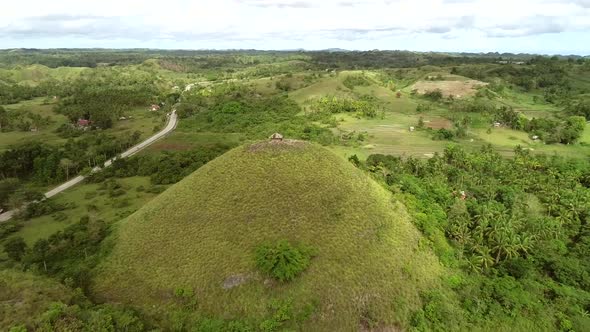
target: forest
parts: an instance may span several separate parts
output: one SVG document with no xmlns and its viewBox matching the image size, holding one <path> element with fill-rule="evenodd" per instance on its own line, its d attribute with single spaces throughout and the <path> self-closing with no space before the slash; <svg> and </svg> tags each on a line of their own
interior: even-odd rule
<svg viewBox="0 0 590 332">
<path fill-rule="evenodd" d="M 590 296 L 588 289 L 590 267 L 586 258 L 589 248 L 590 169 L 587 164 L 556 157 L 534 156 L 522 149 L 517 149 L 513 158 L 505 159 L 488 147 L 478 152 L 467 152 L 459 146 L 452 146 L 427 161 L 372 154 L 365 163 L 359 165 L 379 179 L 414 212 L 416 224 L 427 237 L 441 261 L 462 271 L 448 280 L 453 290 L 451 294 L 432 294 L 422 312 L 418 312 L 413 321 L 417 329 L 461 329 L 466 325 L 485 326 L 487 322 L 512 317 L 517 320 L 537 319 L 545 329 L 552 330 L 554 320 L 560 330 L 583 330 L 589 323 L 587 313 Z"/>
</svg>

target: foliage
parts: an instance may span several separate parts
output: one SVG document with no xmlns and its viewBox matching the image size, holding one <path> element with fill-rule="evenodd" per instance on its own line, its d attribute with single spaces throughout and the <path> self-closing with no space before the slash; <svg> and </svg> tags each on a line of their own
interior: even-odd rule
<svg viewBox="0 0 590 332">
<path fill-rule="evenodd" d="M 7 132 L 17 130 L 27 132 L 41 128 L 49 125 L 52 121 L 50 117 L 37 114 L 27 110 L 11 111 L 7 111 L 0 105 L 0 132 Z"/>
<path fill-rule="evenodd" d="M 443 98 L 443 94 L 441 90 L 439 89 L 434 89 L 436 90 L 427 91 L 424 93 L 424 97 L 433 101 L 439 101 Z"/>
<path fill-rule="evenodd" d="M 374 118 L 377 114 L 377 107 L 375 99 L 368 96 L 365 96 L 359 99 L 341 98 L 334 96 L 327 96 L 316 99 L 310 101 L 312 109 L 320 113 L 326 114 L 349 113 L 355 113 L 363 117 Z"/>
<path fill-rule="evenodd" d="M 334 137 L 330 130 L 319 126 L 306 117 L 299 116 L 301 109 L 296 103 L 285 95 L 261 96 L 251 89 L 231 84 L 216 86 L 209 96 L 204 96 L 197 92 L 183 98 L 183 102 L 192 105 L 199 105 L 199 112 L 194 113 L 191 117 L 181 123 L 186 126 L 196 131 L 202 131 L 218 133 L 241 133 L 252 139 L 265 139 L 275 132 L 280 132 L 286 137 L 316 141 L 326 145 L 334 141 Z"/>
<path fill-rule="evenodd" d="M 90 270 L 97 262 L 101 241 L 105 238 L 108 233 L 108 227 L 102 220 L 94 220 L 88 217 L 82 217 L 79 222 L 69 226 L 64 230 L 51 235 L 48 239 L 41 239 L 36 242 L 23 258 L 23 264 L 29 268 L 33 268 L 41 273 L 55 277 L 61 280 L 68 278 L 71 280 L 71 284 L 77 287 L 87 288 L 90 282 Z"/>
<path fill-rule="evenodd" d="M 348 75 L 343 81 L 343 85 L 352 90 L 354 87 L 359 86 L 368 86 L 371 84 L 368 80 L 364 75 Z"/>
<path fill-rule="evenodd" d="M 466 321 L 455 323 L 465 326 L 490 327 L 509 317 L 519 317 L 517 324 L 541 330 L 559 328 L 563 322 L 573 325 L 575 330 L 586 330 L 589 325 L 583 313 L 590 300 L 589 285 L 590 265 L 583 262 L 588 242 L 588 219 L 590 215 L 590 198 L 583 174 L 590 172 L 590 165 L 554 157 L 534 156 L 519 147 L 514 158 L 506 159 L 487 148 L 479 152 L 468 153 L 456 146 L 450 146 L 443 154 L 424 161 L 411 158 L 404 160 L 398 157 L 373 155 L 367 159 L 367 167 L 375 176 L 379 176 L 406 204 L 413 213 L 416 225 L 430 241 L 432 247 L 446 265 L 461 268 L 464 274 L 453 292 L 442 295 L 448 308 L 426 307 L 415 316 L 415 326 L 430 329 L 457 329 L 441 317 L 466 317 Z"/>
<path fill-rule="evenodd" d="M 17 261 L 20 261 L 25 253 L 27 246 L 22 237 L 13 237 L 4 243 L 4 250 L 10 259 Z"/>
<path fill-rule="evenodd" d="M 301 246 L 293 246 L 287 240 L 282 240 L 273 245 L 262 245 L 256 249 L 256 265 L 265 273 L 283 282 L 290 281 L 307 268 L 310 262 L 311 254 L 311 249 Z"/>
<path fill-rule="evenodd" d="M 72 91 L 64 98 L 60 99 L 56 112 L 66 115 L 74 124 L 79 119 L 86 119 L 91 121 L 92 126 L 102 128 L 110 128 L 115 120 L 122 115 L 122 112 L 131 107 L 146 105 L 157 97 L 158 92 L 151 81 L 149 76 L 139 77 L 135 76 L 129 77 L 115 71 L 106 70 L 93 72 L 87 77 L 81 78 L 71 84 Z"/>
<path fill-rule="evenodd" d="M 49 214 L 56 212 L 62 211 L 70 207 L 64 204 L 59 204 L 52 200 L 44 200 L 42 201 L 33 201 L 29 203 L 22 209 L 18 212 L 16 216 L 17 218 L 27 220 L 36 217 Z"/>
<path fill-rule="evenodd" d="M 75 140 L 71 139 L 61 148 L 38 142 L 34 142 L 21 145 L 0 153 L 0 179 L 12 178 L 31 179 L 40 184 L 50 184 L 65 180 L 70 174 L 74 174 L 87 166 L 92 167 L 103 164 L 101 163 L 130 147 L 139 141 L 139 133 L 135 132 L 118 138 L 102 133 L 85 136 L 81 139 Z M 3 186 L 14 185 L 14 182 L 3 182 Z M 68 160 L 67 165 L 63 160 Z"/>
<path fill-rule="evenodd" d="M 166 151 L 160 154 L 149 154 L 138 156 L 133 158 L 119 159 L 115 160 L 111 167 L 104 169 L 100 172 L 94 173 L 88 177 L 88 181 L 97 183 L 102 182 L 106 179 L 114 177 L 150 176 L 151 182 L 156 185 L 165 184 L 171 184 L 177 182 L 194 171 L 223 153 L 229 149 L 228 145 L 219 144 L 215 144 L 210 146 L 201 146 L 195 150 L 187 151 Z"/>
<path fill-rule="evenodd" d="M 567 112 L 572 115 L 583 116 L 586 120 L 590 120 L 590 99 L 586 99 L 588 100 L 581 100 L 573 103 L 566 108 L 566 112 Z"/>
</svg>

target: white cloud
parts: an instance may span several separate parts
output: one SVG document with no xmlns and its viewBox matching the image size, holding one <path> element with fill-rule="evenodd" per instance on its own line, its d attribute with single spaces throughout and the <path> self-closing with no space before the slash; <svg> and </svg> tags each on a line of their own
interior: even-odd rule
<svg viewBox="0 0 590 332">
<path fill-rule="evenodd" d="M 365 40 L 372 40 L 375 48 L 387 48 L 384 41 L 389 38 L 401 38 L 405 36 L 430 36 L 444 40 L 462 38 L 519 38 L 547 34 L 572 33 L 590 33 L 590 0 L 563 1 L 559 0 L 499 0 L 495 1 L 473 0 L 364 0 L 219 0 L 211 1 L 169 0 L 165 2 L 150 0 L 124 0 L 81 1 L 77 0 L 34 1 L 28 0 L 7 2 L 0 13 L 0 48 L 8 40 L 36 41 L 54 39 L 83 38 L 102 42 L 106 39 L 123 39 L 135 44 L 154 43 L 156 48 L 162 40 L 246 48 L 253 43 L 257 45 L 284 45 L 290 40 L 298 42 L 293 47 L 309 47 L 301 44 L 306 40 L 323 39 L 327 42 L 342 42 L 366 45 Z"/>
</svg>

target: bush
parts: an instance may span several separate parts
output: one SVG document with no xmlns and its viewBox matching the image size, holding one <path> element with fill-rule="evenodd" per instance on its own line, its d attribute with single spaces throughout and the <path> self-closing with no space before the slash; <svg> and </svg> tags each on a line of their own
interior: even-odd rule
<svg viewBox="0 0 590 332">
<path fill-rule="evenodd" d="M 370 82 L 362 75 L 352 75 L 346 77 L 343 82 L 343 85 L 352 90 L 354 87 L 359 86 L 369 86 Z"/>
<path fill-rule="evenodd" d="M 32 218 L 54 213 L 55 212 L 63 211 L 69 207 L 67 204 L 60 204 L 50 200 L 44 200 L 46 201 L 33 202 L 27 205 L 25 209 L 20 211 L 17 215 L 17 218 L 28 220 Z"/>
<path fill-rule="evenodd" d="M 450 130 L 443 128 L 441 128 L 434 133 L 433 138 L 435 140 L 451 140 L 454 138 L 455 134 Z"/>
<path fill-rule="evenodd" d="M 148 193 L 158 194 L 163 192 L 166 188 L 165 186 L 152 186 L 146 190 L 144 191 Z"/>
<path fill-rule="evenodd" d="M 312 253 L 310 249 L 305 247 L 297 247 L 292 245 L 285 240 L 281 240 L 275 245 L 264 245 L 259 247 L 256 251 L 256 264 L 262 271 L 283 282 L 292 280 L 309 266 L 310 260 Z"/>
<path fill-rule="evenodd" d="M 109 197 L 118 197 L 124 195 L 126 193 L 124 189 L 120 188 L 115 188 L 117 189 L 113 189 L 109 190 Z"/>
<path fill-rule="evenodd" d="M 425 92 L 423 96 L 434 101 L 438 101 L 442 99 L 443 98 L 443 94 L 441 90 L 440 89 L 436 89 L 434 90 Z"/>
<path fill-rule="evenodd" d="M 20 261 L 25 253 L 27 246 L 23 238 L 21 237 L 14 237 L 6 242 L 4 245 L 4 250 L 9 258 L 16 261 Z"/>
</svg>

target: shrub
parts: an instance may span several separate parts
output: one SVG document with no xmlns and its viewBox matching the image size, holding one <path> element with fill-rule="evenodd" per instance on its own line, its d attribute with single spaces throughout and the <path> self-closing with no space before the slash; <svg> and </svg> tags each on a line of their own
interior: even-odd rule
<svg viewBox="0 0 590 332">
<path fill-rule="evenodd" d="M 145 192 L 149 193 L 158 194 L 164 191 L 167 188 L 164 186 L 152 186 L 145 190 Z"/>
<path fill-rule="evenodd" d="M 124 189 L 120 188 L 115 188 L 117 189 L 113 189 L 109 190 L 109 197 L 118 197 L 124 195 L 126 193 Z"/>
<path fill-rule="evenodd" d="M 14 237 L 6 242 L 4 245 L 4 250 L 8 257 L 16 261 L 20 261 L 25 253 L 27 246 L 23 238 L 21 237 Z"/>
<path fill-rule="evenodd" d="M 346 77 L 343 82 L 343 85 L 352 90 L 356 86 L 369 86 L 371 83 L 362 75 L 352 75 Z"/>
<path fill-rule="evenodd" d="M 123 199 L 119 200 L 114 200 L 112 204 L 112 207 L 115 208 L 123 208 L 131 205 L 129 199 Z"/>
<path fill-rule="evenodd" d="M 293 246 L 285 240 L 281 240 L 275 245 L 263 245 L 256 249 L 256 264 L 262 271 L 283 282 L 292 280 L 299 274 L 305 270 L 309 265 L 312 254 L 310 248 Z"/>
<path fill-rule="evenodd" d="M 63 221 L 67 219 L 68 217 L 65 213 L 61 212 L 57 212 L 56 214 L 52 215 L 52 218 L 56 221 Z"/>
<path fill-rule="evenodd" d="M 441 90 L 440 89 L 436 89 L 434 90 L 425 92 L 424 95 L 425 97 L 434 101 L 438 101 L 442 99 L 443 98 L 443 94 Z"/>
<path fill-rule="evenodd" d="M 441 128 L 434 133 L 433 138 L 435 140 L 451 140 L 454 138 L 455 134 L 450 130 L 443 128 Z"/>
</svg>

